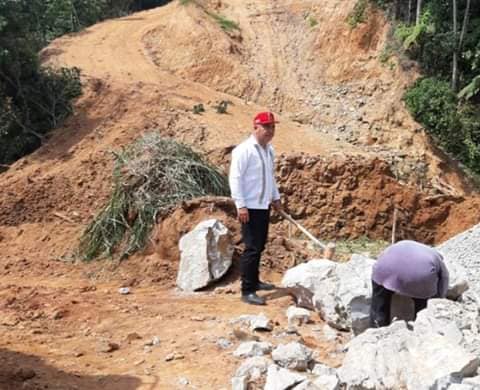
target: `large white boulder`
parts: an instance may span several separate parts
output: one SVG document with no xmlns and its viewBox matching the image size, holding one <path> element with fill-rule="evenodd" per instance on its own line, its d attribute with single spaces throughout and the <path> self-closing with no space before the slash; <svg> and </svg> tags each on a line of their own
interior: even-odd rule
<svg viewBox="0 0 480 390">
<path fill-rule="evenodd" d="M 368 328 L 371 293 L 371 270 L 375 260 L 360 256 L 354 255 L 348 263 L 337 263 L 324 259 L 311 260 L 287 271 L 282 281 L 282 286 L 287 287 L 302 286 L 314 292 L 313 301 L 315 307 L 328 324 L 337 329 L 344 330 L 353 329 L 354 333 L 359 333 Z"/>
<path fill-rule="evenodd" d="M 479 365 L 479 359 L 476 355 L 468 351 L 460 344 L 461 338 L 461 332 L 454 322 L 448 329 L 443 330 L 436 325 L 428 330 L 427 323 L 435 323 L 419 316 L 419 324 L 413 323 L 413 329 L 403 321 L 398 321 L 387 327 L 369 330 L 351 340 L 347 346 L 348 350 L 342 365 L 337 371 L 340 381 L 347 389 L 364 390 L 384 390 L 397 389 L 418 390 L 447 389 L 450 384 L 460 383 L 462 378 L 475 375 Z M 424 317 L 428 317 L 422 312 Z"/>
<path fill-rule="evenodd" d="M 232 263 L 232 257 L 234 248 L 231 235 L 227 228 L 219 221 L 215 219 L 210 219 L 200 223 L 195 228 L 180 239 L 179 246 L 181 255 L 179 269 L 177 277 L 177 286 L 183 290 L 191 292 L 207 286 L 211 282 L 220 279 L 227 271 Z"/>
</svg>

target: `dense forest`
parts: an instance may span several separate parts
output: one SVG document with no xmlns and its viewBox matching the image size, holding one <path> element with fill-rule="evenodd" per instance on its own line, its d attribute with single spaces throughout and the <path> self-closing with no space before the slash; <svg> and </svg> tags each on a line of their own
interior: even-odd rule
<svg viewBox="0 0 480 390">
<path fill-rule="evenodd" d="M 404 98 L 406 105 L 416 120 L 420 122 L 444 150 L 464 164 L 471 172 L 480 173 L 480 51 L 480 1 L 470 0 L 371 0 L 378 6 L 384 9 L 392 22 L 392 29 L 389 42 L 385 48 L 381 60 L 388 64 L 390 56 L 395 55 L 401 59 L 406 57 L 416 60 L 421 67 L 423 75 L 406 93 Z M 367 0 L 360 0 L 356 7 L 366 8 Z"/>
<path fill-rule="evenodd" d="M 390 38 L 379 60 L 390 66 L 395 66 L 391 59 L 395 56 L 401 67 L 403 58 L 414 59 L 421 67 L 423 75 L 405 94 L 405 103 L 412 114 L 446 152 L 464 164 L 471 172 L 480 173 L 480 1 L 470 0 L 359 0 L 348 22 L 353 28 L 359 23 L 366 22 L 370 7 L 381 7 L 393 23 Z M 103 19 L 125 15 L 131 12 L 165 4 L 169 0 L 0 0 L 0 170 L 41 145 L 50 130 L 56 127 L 72 110 L 72 100 L 81 94 L 80 71 L 75 68 L 51 69 L 40 65 L 38 52 L 53 39 L 63 34 L 80 30 Z"/>
</svg>

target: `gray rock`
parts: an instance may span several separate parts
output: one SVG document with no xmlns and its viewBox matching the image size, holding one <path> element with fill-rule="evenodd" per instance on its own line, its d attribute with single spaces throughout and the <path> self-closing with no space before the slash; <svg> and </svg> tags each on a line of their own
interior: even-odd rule
<svg viewBox="0 0 480 390">
<path fill-rule="evenodd" d="M 294 287 L 298 285 L 302 286 L 313 292 L 322 290 L 323 284 L 323 280 L 332 276 L 336 267 L 336 263 L 326 259 L 314 259 L 289 269 L 284 276 L 281 283 L 282 287 Z"/>
<path fill-rule="evenodd" d="M 313 300 L 316 309 L 329 325 L 340 330 L 352 330 L 355 335 L 359 334 L 368 328 L 371 297 L 371 273 L 374 260 L 360 255 L 353 255 L 349 262 L 337 264 L 329 260 L 313 260 L 288 270 L 282 281 L 283 287 L 303 286 L 314 293 Z M 414 312 L 413 301 L 409 298 L 394 294 L 391 311 L 392 317 L 409 321 L 414 320 Z M 457 296 L 463 292 L 465 287 L 460 267 L 451 265 L 454 274 L 460 275 L 451 280 L 450 296 Z"/>
<path fill-rule="evenodd" d="M 282 281 L 282 286 L 291 287 L 299 285 L 309 289 L 314 293 L 313 300 L 316 308 L 329 325 L 340 330 L 346 330 L 353 329 L 356 334 L 360 333 L 368 327 L 371 290 L 371 270 L 374 260 L 355 254 L 349 262 L 340 264 L 324 259 L 311 260 L 287 271 Z"/>
<path fill-rule="evenodd" d="M 466 378 L 461 382 L 464 384 L 470 385 L 477 389 L 480 389 L 480 376 L 476 376 L 474 377 Z"/>
<path fill-rule="evenodd" d="M 235 373 L 235 377 L 242 377 L 244 376 L 248 379 L 254 380 L 260 378 L 263 374 L 267 372 L 268 367 L 271 363 L 271 360 L 264 357 L 260 357 L 252 357 L 245 360 L 240 366 Z"/>
<path fill-rule="evenodd" d="M 465 384 L 451 384 L 448 388 L 448 390 L 475 390 L 475 387 L 471 386 L 473 385 Z"/>
<path fill-rule="evenodd" d="M 233 246 L 231 235 L 227 228 L 220 221 L 212 219 L 201 222 L 193 230 L 185 235 L 180 239 L 179 246 L 181 254 L 179 269 L 177 277 L 177 286 L 183 290 L 191 292 L 207 286 L 211 282 L 220 278 L 227 272 L 232 263 Z"/>
<path fill-rule="evenodd" d="M 369 318 L 371 295 L 371 273 L 374 260 L 358 255 L 353 255 L 349 262 L 338 264 L 336 271 L 338 283 L 334 292 L 334 305 L 329 305 L 327 300 L 323 305 L 323 310 L 326 312 L 329 319 L 329 324 L 336 328 L 345 329 L 352 329 L 355 334 L 359 334 L 369 326 Z M 315 294 L 316 305 L 322 302 L 321 294 Z"/>
<path fill-rule="evenodd" d="M 300 325 L 308 323 L 310 320 L 311 313 L 307 309 L 301 308 L 294 306 L 290 306 L 287 310 L 286 314 L 287 316 L 288 322 L 288 326 Z"/>
<path fill-rule="evenodd" d="M 455 343 L 455 338 L 425 329 L 422 324 L 417 331 L 408 329 L 406 323 L 398 321 L 387 327 L 376 329 L 370 329 L 348 342 L 348 350 L 343 363 L 337 372 L 341 382 L 347 389 L 364 390 L 377 390 L 403 388 L 410 390 L 446 389 L 453 383 L 459 383 L 462 377 L 471 376 L 476 372 L 479 362 L 477 357 Z"/>
<path fill-rule="evenodd" d="M 248 388 L 248 380 L 247 376 L 243 376 L 239 377 L 238 376 L 234 376 L 231 381 L 232 383 L 232 390 L 247 390 Z"/>
<path fill-rule="evenodd" d="M 337 372 L 341 383 L 345 385 L 347 389 L 372 390 L 393 389 L 396 384 L 403 383 L 401 366 L 408 361 L 408 357 L 404 344 L 404 340 L 408 337 L 409 332 L 406 326 L 403 322 L 396 322 L 388 327 L 376 329 L 369 329 L 360 335 L 351 340 L 347 345 L 348 350 L 346 354 L 342 365 Z M 395 358 L 388 359 L 389 356 L 395 356 Z"/>
<path fill-rule="evenodd" d="M 245 342 L 239 345 L 239 347 L 234 351 L 233 355 L 237 357 L 249 357 L 266 355 L 272 351 L 272 344 L 267 342 L 263 342 L 249 341 L 250 342 Z"/>
<path fill-rule="evenodd" d="M 286 390 L 291 388 L 295 385 L 302 382 L 307 378 L 304 376 L 299 374 L 277 366 L 273 364 L 268 367 L 267 378 L 264 390 Z"/>
<path fill-rule="evenodd" d="M 326 340 L 333 341 L 337 339 L 337 331 L 331 327 L 327 324 L 325 324 L 322 330 L 323 332 L 323 336 L 324 336 Z"/>
<path fill-rule="evenodd" d="M 317 386 L 310 380 L 307 379 L 294 387 L 293 386 L 293 390 L 324 390 Z"/>
<path fill-rule="evenodd" d="M 216 341 L 216 345 L 222 349 L 227 349 L 231 347 L 232 346 L 232 342 L 229 340 L 225 338 L 220 338 Z"/>
<path fill-rule="evenodd" d="M 318 389 L 323 390 L 339 390 L 340 388 L 340 382 L 337 376 L 335 375 L 322 375 L 314 380 L 313 383 Z"/>
<path fill-rule="evenodd" d="M 264 313 L 260 313 L 259 315 L 243 315 L 231 321 L 232 324 L 239 323 L 243 323 L 248 325 L 251 331 L 258 330 L 263 330 L 270 331 L 273 329 L 273 325 L 270 319 L 266 317 Z"/>
<path fill-rule="evenodd" d="M 312 370 L 312 374 L 319 376 L 323 376 L 328 375 L 328 376 L 332 375 L 336 375 L 336 369 L 328 366 L 321 363 L 316 363 L 313 368 Z"/>
<path fill-rule="evenodd" d="M 427 308 L 419 312 L 416 320 L 414 324 L 414 331 L 419 337 L 426 332 L 433 332 L 446 337 L 452 342 L 461 346 L 475 355 L 480 355 L 480 337 L 479 324 L 480 318 L 478 309 L 445 299 L 432 299 L 428 301 Z"/>
<path fill-rule="evenodd" d="M 128 287 L 123 287 L 119 288 L 118 292 L 123 295 L 127 295 L 130 294 L 130 288 Z"/>
<path fill-rule="evenodd" d="M 273 350 L 272 355 L 273 360 L 280 366 L 285 368 L 298 370 L 303 371 L 307 370 L 308 366 L 312 359 L 313 352 L 308 348 L 301 344 L 297 342 L 292 342 L 287 344 L 282 344 L 278 346 Z"/>
</svg>

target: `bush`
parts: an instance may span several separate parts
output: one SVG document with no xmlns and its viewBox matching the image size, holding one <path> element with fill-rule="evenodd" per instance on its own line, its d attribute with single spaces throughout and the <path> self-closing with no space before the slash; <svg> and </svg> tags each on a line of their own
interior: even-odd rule
<svg viewBox="0 0 480 390">
<path fill-rule="evenodd" d="M 461 161 L 475 172 L 480 174 L 480 112 L 473 106 L 464 106 L 458 111 L 457 106 L 457 97 L 447 82 L 432 78 L 425 78 L 420 80 L 405 94 L 404 99 L 407 107 L 412 114 L 440 144 L 445 150 Z"/>
<path fill-rule="evenodd" d="M 49 68 L 41 68 L 38 73 L 31 74 L 29 79 L 20 81 L 15 93 L 12 98 L 4 94 L 0 96 L 0 164 L 6 165 L 33 151 L 41 145 L 44 135 L 51 129 L 55 127 L 72 112 L 72 100 L 81 94 L 80 72 L 78 68 L 63 68 L 56 70 Z"/>
<path fill-rule="evenodd" d="M 366 22 L 365 21 L 365 12 L 368 5 L 368 0 L 358 0 L 349 16 L 347 18 L 347 23 L 351 26 L 349 27 L 354 28 L 360 23 Z"/>
<path fill-rule="evenodd" d="M 189 147 L 171 139 L 163 138 L 156 133 L 148 133 L 127 149 L 116 155 L 116 163 L 113 176 L 114 188 L 109 202 L 84 232 L 80 242 L 79 251 L 84 260 L 91 260 L 102 255 L 110 256 L 119 248 L 122 259 L 143 248 L 158 215 L 163 215 L 180 202 L 205 195 L 229 195 L 227 178 L 215 168 L 211 166 Z"/>
<path fill-rule="evenodd" d="M 239 26 L 236 22 L 232 21 L 221 15 L 216 14 L 209 11 L 206 11 L 207 14 L 215 20 L 220 27 L 224 30 L 228 32 L 235 30 L 240 30 Z"/>
<path fill-rule="evenodd" d="M 458 119 L 456 115 L 456 108 L 457 98 L 451 89 L 448 83 L 434 78 L 424 78 L 417 81 L 413 87 L 406 93 L 404 97 L 407 107 L 417 120 L 442 139 L 448 138 L 450 131 L 458 126 Z"/>
</svg>

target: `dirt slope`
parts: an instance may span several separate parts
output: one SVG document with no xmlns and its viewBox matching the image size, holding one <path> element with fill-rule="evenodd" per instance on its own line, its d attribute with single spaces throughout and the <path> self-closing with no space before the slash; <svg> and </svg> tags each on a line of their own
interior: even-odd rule
<svg viewBox="0 0 480 390">
<path fill-rule="evenodd" d="M 42 54 L 45 62 L 60 66 L 78 66 L 82 70 L 86 93 L 76 102 L 75 113 L 40 150 L 14 164 L 10 170 L 0 176 L 0 290 L 2 313 L 0 344 L 0 388 L 51 389 L 180 389 L 179 378 L 188 377 L 191 388 L 207 389 L 229 388 L 229 379 L 238 363 L 230 354 L 237 342 L 228 321 L 237 315 L 261 311 L 239 303 L 237 295 L 206 293 L 184 297 L 172 291 L 178 263 L 176 244 L 180 235 L 207 216 L 219 216 L 235 231 L 233 211 L 213 207 L 207 202 L 180 207 L 158 226 L 155 246 L 123 263 L 70 264 L 79 234 L 110 195 L 112 152 L 128 144 L 146 131 L 156 131 L 189 143 L 226 169 L 229 161 L 229 149 L 248 135 L 254 113 L 269 107 L 281 120 L 274 142 L 279 157 L 278 176 L 287 209 L 320 237 L 334 239 L 369 235 L 374 238 L 389 238 L 394 207 L 399 210 L 399 236 L 438 242 L 478 222 L 479 198 L 453 164 L 431 147 L 420 126 L 411 119 L 400 101 L 404 88 L 418 76 L 412 64 L 394 61 L 391 67 L 379 63 L 388 27 L 381 14 L 370 9 L 367 22 L 352 30 L 344 23 L 356 1 L 263 1 L 220 0 L 182 6 L 176 1 L 166 6 L 97 25 L 53 42 Z M 265 261 L 265 278 L 276 281 L 285 268 L 310 255 L 306 248 L 286 239 L 288 226 L 276 219 Z M 342 359 L 337 345 L 322 338 L 315 329 L 323 324 L 318 318 L 301 333 L 304 341 L 317 349 L 323 362 L 334 365 Z M 263 309 L 278 322 L 279 332 L 286 325 L 283 313 L 290 299 L 284 298 Z M 225 16 L 239 24 L 240 30 L 224 32 L 207 12 Z M 227 289 L 238 292 L 235 268 L 226 280 Z M 229 101 L 228 114 L 218 114 L 214 106 L 223 100 Z M 105 340 L 118 343 L 119 351 L 101 352 Z M 224 351 L 216 343 L 221 336 L 229 339 L 233 346 Z M 195 116 L 192 106 L 203 102 L 207 112 Z M 118 287 L 128 285 L 134 294 L 119 296 Z M 154 336 L 161 338 L 159 347 L 143 346 Z M 175 351 L 177 358 L 167 362 L 164 358 Z"/>
</svg>

